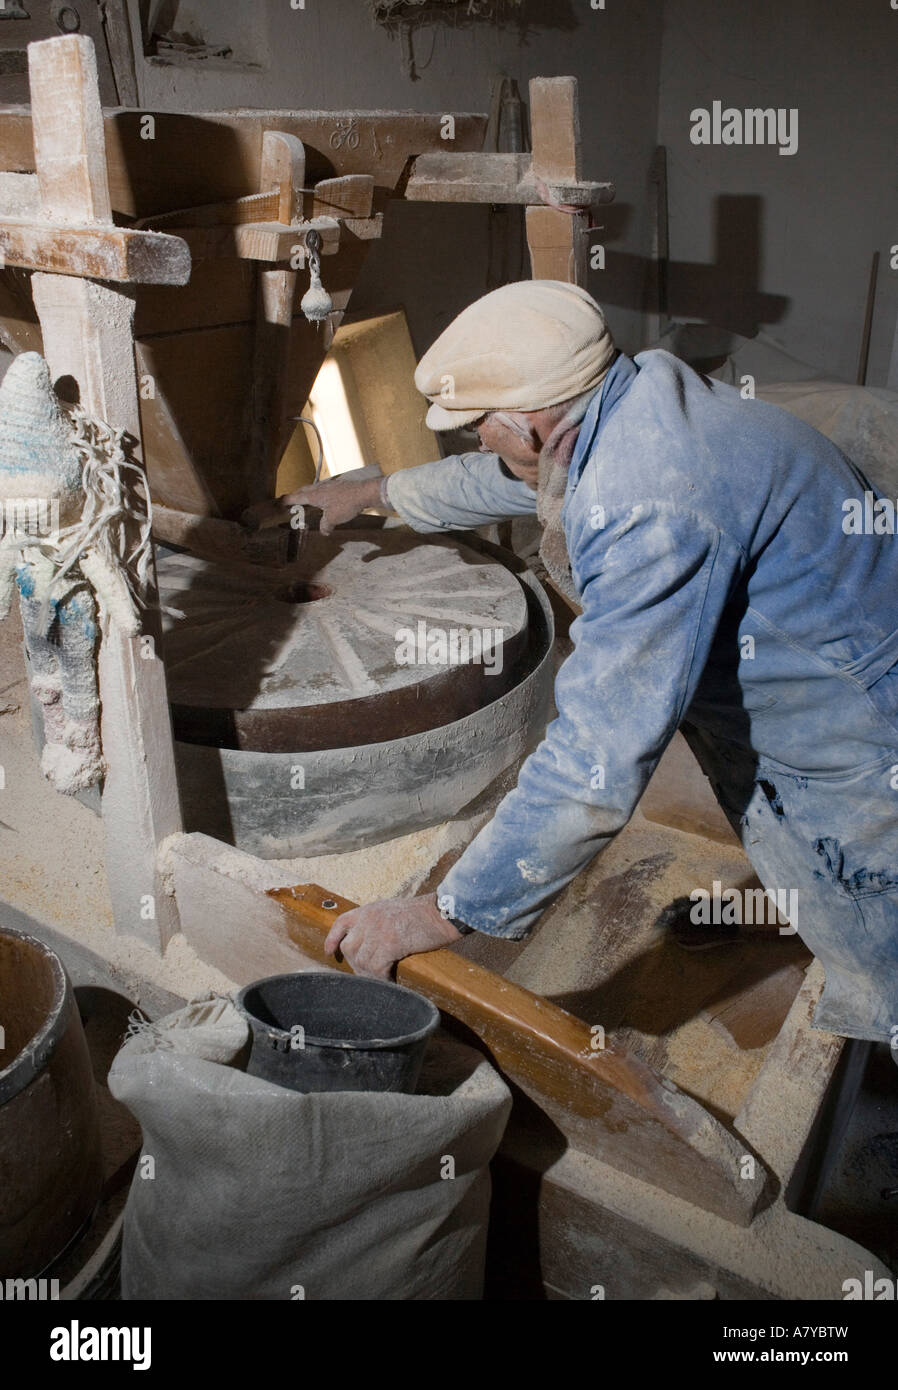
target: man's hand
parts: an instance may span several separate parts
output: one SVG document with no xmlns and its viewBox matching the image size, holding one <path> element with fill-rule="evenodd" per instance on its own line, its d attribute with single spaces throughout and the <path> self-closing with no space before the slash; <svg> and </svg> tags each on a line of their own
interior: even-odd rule
<svg viewBox="0 0 898 1390">
<path fill-rule="evenodd" d="M 354 471 L 301 488 L 294 492 L 282 495 L 273 501 L 256 504 L 243 513 L 242 520 L 244 524 L 253 528 L 289 521 L 291 508 L 296 505 L 320 508 L 323 513 L 319 530 L 324 534 L 330 534 L 337 525 L 352 519 L 368 508 L 383 506 L 379 487 L 383 476 L 378 469 L 373 477 L 371 468 Z M 360 479 L 353 475 L 362 471 L 366 475 Z"/>
<path fill-rule="evenodd" d="M 356 974 L 388 979 L 396 962 L 411 954 L 433 950 L 448 945 L 462 937 L 453 924 L 442 917 L 436 905 L 436 893 L 409 899 L 382 900 L 355 909 L 340 916 L 330 930 L 325 942 L 325 952 L 333 955 L 338 947 Z"/>
</svg>

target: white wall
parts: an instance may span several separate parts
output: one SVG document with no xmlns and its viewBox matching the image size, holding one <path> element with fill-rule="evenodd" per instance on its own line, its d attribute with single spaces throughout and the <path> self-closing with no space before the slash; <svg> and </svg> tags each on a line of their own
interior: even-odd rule
<svg viewBox="0 0 898 1390">
<path fill-rule="evenodd" d="M 642 347 L 645 259 L 652 245 L 646 180 L 656 140 L 661 6 L 652 0 L 607 0 L 608 10 L 593 9 L 590 0 L 526 0 L 526 13 L 539 19 L 527 33 L 481 21 L 466 27 L 428 29 L 414 38 L 420 77 L 415 81 L 403 69 L 400 43 L 372 20 L 367 0 L 305 0 L 305 9 L 292 9 L 289 0 L 186 0 L 173 27 L 182 28 L 192 16 L 216 42 L 226 36 L 230 12 L 236 37 L 248 20 L 256 25 L 252 45 L 269 58 L 257 69 L 204 62 L 185 67 L 138 61 L 139 98 L 146 109 L 198 111 L 238 106 L 303 109 L 418 109 L 424 111 L 487 111 L 493 74 L 504 73 L 518 80 L 525 101 L 529 77 L 574 74 L 580 78 L 580 106 L 586 177 L 616 181 L 617 202 L 600 213 L 606 229 L 595 234 L 607 251 L 605 272 L 592 272 L 589 288 L 606 307 L 617 338 L 628 351 Z M 373 249 L 350 311 L 375 313 L 405 305 L 419 356 L 459 309 L 489 288 L 489 240 L 502 237 L 487 208 L 392 203 L 383 241 Z"/>
<path fill-rule="evenodd" d="M 889 269 L 889 247 L 898 241 L 898 95 L 898 14 L 886 0 L 691 0 L 665 0 L 658 139 L 668 147 L 670 190 L 672 312 L 742 329 L 760 323 L 791 352 L 830 374 L 854 381 L 872 253 L 879 248 L 881 256 L 868 385 L 885 385 L 898 311 L 898 272 Z M 799 148 L 795 156 L 780 156 L 775 148 L 695 145 L 690 142 L 690 112 L 717 99 L 731 107 L 799 108 Z M 715 218 L 721 195 L 750 201 L 731 203 L 725 244 L 730 263 L 723 285 L 706 269 L 715 261 Z M 753 278 L 753 216 L 756 211 L 759 236 L 757 280 Z"/>
</svg>

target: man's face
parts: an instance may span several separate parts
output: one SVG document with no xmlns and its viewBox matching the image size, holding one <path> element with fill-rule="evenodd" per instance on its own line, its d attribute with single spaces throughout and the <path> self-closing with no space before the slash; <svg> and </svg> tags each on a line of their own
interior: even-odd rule
<svg viewBox="0 0 898 1390">
<path fill-rule="evenodd" d="M 504 412 L 489 412 L 480 420 L 470 425 L 480 439 L 480 451 L 496 453 L 514 476 L 522 480 L 535 492 L 538 479 L 538 462 L 542 441 L 533 426 L 533 416 L 541 412 L 515 412 L 512 418 Z"/>
</svg>

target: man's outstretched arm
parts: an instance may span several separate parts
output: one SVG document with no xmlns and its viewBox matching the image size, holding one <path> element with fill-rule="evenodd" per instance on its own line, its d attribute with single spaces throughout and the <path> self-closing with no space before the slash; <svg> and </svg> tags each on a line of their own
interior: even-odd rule
<svg viewBox="0 0 898 1390">
<path fill-rule="evenodd" d="M 388 507 L 417 532 L 432 532 L 472 528 L 523 515 L 536 515 L 536 493 L 525 484 L 507 473 L 497 455 L 478 451 L 449 457 L 385 476 L 373 467 L 350 471 L 250 508 L 243 517 L 245 524 L 256 526 L 288 520 L 292 507 L 310 506 L 322 508 L 321 531 L 326 534 L 369 508 Z"/>
<path fill-rule="evenodd" d="M 570 628 L 575 648 L 560 670 L 556 684 L 557 715 L 538 748 L 524 763 L 516 786 L 441 883 L 436 894 L 448 915 L 488 934 L 516 939 L 524 937 L 543 910 L 626 824 L 696 691 L 726 601 L 743 562 L 741 550 L 705 519 L 658 504 L 638 504 L 586 544 L 590 553 L 576 556 L 582 572 L 593 574 L 582 594 L 583 613 Z"/>
</svg>

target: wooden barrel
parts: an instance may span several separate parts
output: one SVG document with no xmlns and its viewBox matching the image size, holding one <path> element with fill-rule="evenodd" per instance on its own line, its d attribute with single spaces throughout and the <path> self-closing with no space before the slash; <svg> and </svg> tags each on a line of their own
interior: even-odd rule
<svg viewBox="0 0 898 1390">
<path fill-rule="evenodd" d="M 102 1177 L 97 1106 L 90 1058 L 73 990 L 59 957 L 36 938 L 0 926 L 0 1160 L 0 1278 L 31 1278 L 43 1273 L 87 1224 L 99 1199 Z"/>
</svg>

